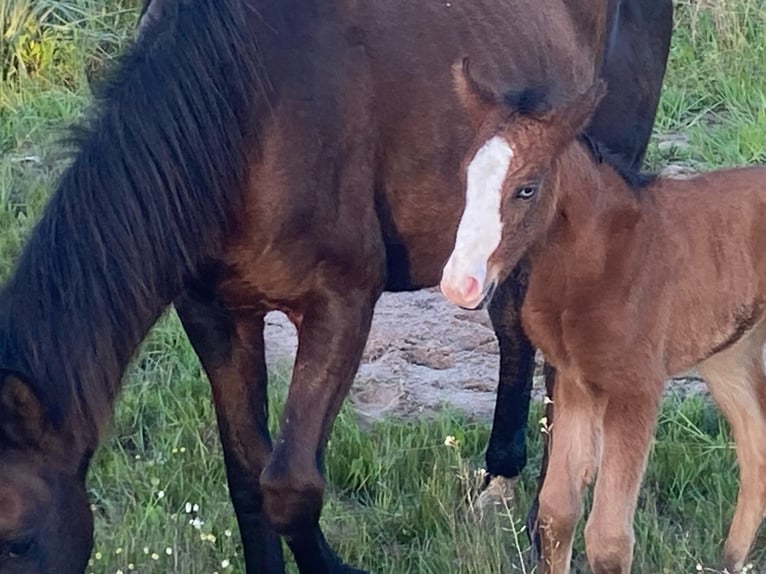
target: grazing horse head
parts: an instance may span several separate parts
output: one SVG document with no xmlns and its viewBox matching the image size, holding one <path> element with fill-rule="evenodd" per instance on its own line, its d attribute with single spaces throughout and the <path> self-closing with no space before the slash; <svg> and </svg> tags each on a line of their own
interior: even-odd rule
<svg viewBox="0 0 766 574">
<path fill-rule="evenodd" d="M 528 251 L 544 237 L 553 220 L 557 204 L 559 177 L 552 169 L 557 157 L 583 130 L 605 93 L 605 83 L 599 79 L 586 91 L 567 103 L 554 107 L 548 102 L 544 91 L 532 89 L 501 95 L 496 94 L 472 77 L 467 59 L 454 68 L 455 90 L 477 129 L 476 134 L 462 169 L 466 201 L 457 232 L 454 248 L 443 270 L 441 288 L 446 297 L 454 303 L 468 309 L 478 308 L 491 299 L 495 286 L 503 282 Z"/>
<path fill-rule="evenodd" d="M 73 463 L 69 460 L 70 446 L 50 426 L 42 404 L 28 385 L 18 375 L 6 373 L 0 376 L 0 479 L 0 571 L 4 574 L 81 574 L 86 567 L 93 543 L 93 519 L 85 488 L 84 464 Z"/>
</svg>

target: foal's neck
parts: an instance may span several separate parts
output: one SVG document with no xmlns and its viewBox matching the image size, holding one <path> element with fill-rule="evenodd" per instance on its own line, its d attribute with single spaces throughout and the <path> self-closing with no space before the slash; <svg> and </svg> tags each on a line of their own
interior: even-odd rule
<svg viewBox="0 0 766 574">
<path fill-rule="evenodd" d="M 534 284 L 546 291 L 557 290 L 567 283 L 580 282 L 590 283 L 601 281 L 610 265 L 609 260 L 621 249 L 628 249 L 629 244 L 634 243 L 638 233 L 643 208 L 634 189 L 609 165 L 597 161 L 585 146 L 577 142 L 564 151 L 554 165 L 552 175 L 555 192 L 558 196 L 554 218 L 548 232 L 528 254 L 533 274 L 547 278 Z"/>
<path fill-rule="evenodd" d="M 595 159 L 590 151 L 580 142 L 574 142 L 559 158 L 554 168 L 556 183 L 559 195 L 557 214 L 553 226 L 557 237 L 576 241 L 586 236 L 591 240 L 598 238 L 608 241 L 610 235 L 616 232 L 624 233 L 637 222 L 641 214 L 641 206 L 637 193 L 617 171 L 605 162 Z"/>
</svg>

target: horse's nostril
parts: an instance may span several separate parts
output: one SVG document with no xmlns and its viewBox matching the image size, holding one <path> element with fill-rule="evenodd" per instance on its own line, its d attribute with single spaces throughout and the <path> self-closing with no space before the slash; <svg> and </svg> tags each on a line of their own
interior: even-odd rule
<svg viewBox="0 0 766 574">
<path fill-rule="evenodd" d="M 464 278 L 461 283 L 460 288 L 460 294 L 464 300 L 472 300 L 478 297 L 480 293 L 480 286 L 478 280 L 474 277 L 469 275 Z"/>
</svg>

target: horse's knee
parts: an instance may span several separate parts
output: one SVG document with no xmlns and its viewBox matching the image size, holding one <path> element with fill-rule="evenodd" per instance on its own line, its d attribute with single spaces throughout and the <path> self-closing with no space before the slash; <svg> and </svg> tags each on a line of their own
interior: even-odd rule
<svg viewBox="0 0 766 574">
<path fill-rule="evenodd" d="M 296 468 L 286 464 L 280 464 L 280 460 L 273 460 L 262 472 L 260 482 L 262 497 L 263 511 L 275 531 L 284 536 L 291 536 L 310 528 L 315 527 L 318 523 L 323 503 L 323 497 L 325 485 L 324 480 L 315 465 L 308 465 L 304 468 Z"/>
<path fill-rule="evenodd" d="M 544 489 L 539 496 L 538 506 L 537 521 L 538 528 L 541 533 L 545 534 L 545 538 L 554 538 L 557 542 L 570 539 L 573 535 L 580 513 L 578 508 L 564 501 L 558 499 L 547 495 Z"/>
<path fill-rule="evenodd" d="M 632 529 L 627 528 L 620 532 L 613 529 L 600 528 L 596 525 L 590 523 L 586 526 L 585 535 L 586 552 L 591 569 L 596 574 L 628 574 L 631 569 L 634 538 Z"/>
</svg>

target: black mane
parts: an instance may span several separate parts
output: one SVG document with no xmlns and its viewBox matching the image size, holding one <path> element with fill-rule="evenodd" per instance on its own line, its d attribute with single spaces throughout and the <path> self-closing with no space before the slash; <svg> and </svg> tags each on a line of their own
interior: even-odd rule
<svg viewBox="0 0 766 574">
<path fill-rule="evenodd" d="M 551 108 L 548 88 L 543 87 L 528 87 L 523 89 L 504 93 L 502 99 L 504 105 L 523 116 L 535 116 L 550 111 Z"/>
<path fill-rule="evenodd" d="M 257 111 L 266 105 L 252 15 L 243 0 L 201 0 L 179 3 L 173 14 L 148 27 L 141 40 L 125 53 L 101 91 L 91 120 L 70 140 L 74 147 L 74 160 L 60 180 L 0 296 L 0 369 L 19 373 L 36 392 L 55 426 L 71 425 L 94 441 L 108 416 L 124 370 L 140 341 L 203 260 L 215 253 L 232 215 L 239 207 L 247 181 L 249 161 L 256 147 Z"/>
<path fill-rule="evenodd" d="M 628 185 L 631 189 L 638 190 L 648 186 L 657 179 L 657 174 L 645 173 L 634 169 L 620 156 L 611 152 L 601 143 L 594 139 L 585 132 L 578 135 L 578 141 L 582 143 L 589 151 L 596 162 L 600 164 L 605 164 L 612 168 Z"/>
</svg>

